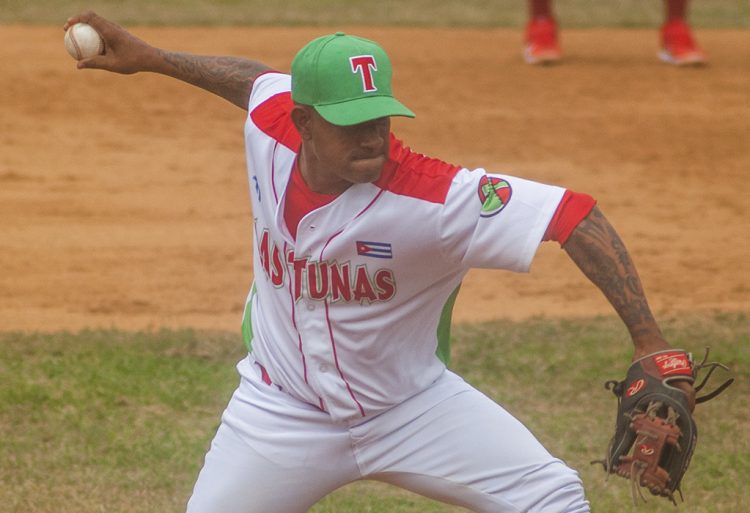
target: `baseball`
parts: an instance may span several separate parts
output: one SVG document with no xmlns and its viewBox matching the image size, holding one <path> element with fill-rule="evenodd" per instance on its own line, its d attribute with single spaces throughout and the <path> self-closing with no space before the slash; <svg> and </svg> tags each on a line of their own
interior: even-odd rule
<svg viewBox="0 0 750 513">
<path fill-rule="evenodd" d="M 76 23 L 66 31 L 64 39 L 65 48 L 70 55 L 76 60 L 80 60 L 92 57 L 96 55 L 104 53 L 104 41 L 95 29 L 89 25 L 84 23 Z"/>
</svg>

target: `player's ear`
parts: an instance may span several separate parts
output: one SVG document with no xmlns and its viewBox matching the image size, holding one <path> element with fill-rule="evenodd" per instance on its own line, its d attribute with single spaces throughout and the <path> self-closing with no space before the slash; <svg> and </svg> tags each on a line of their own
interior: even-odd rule
<svg viewBox="0 0 750 513">
<path fill-rule="evenodd" d="M 307 140 L 311 139 L 312 127 L 311 128 L 312 120 L 312 107 L 300 104 L 295 104 L 291 112 L 291 119 L 303 140 Z"/>
</svg>

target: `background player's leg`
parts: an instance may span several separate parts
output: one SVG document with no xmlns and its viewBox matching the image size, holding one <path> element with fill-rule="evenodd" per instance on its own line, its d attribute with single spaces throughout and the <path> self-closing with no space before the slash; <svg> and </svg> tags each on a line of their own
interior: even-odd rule
<svg viewBox="0 0 750 513">
<path fill-rule="evenodd" d="M 257 379 L 243 380 L 229 403 L 196 483 L 187 508 L 187 513 L 267 513 L 271 512 L 304 513 L 316 502 L 335 489 L 361 477 L 352 453 L 348 429 L 331 424 L 328 415 L 305 403 L 300 402 Z"/>
<path fill-rule="evenodd" d="M 665 12 L 665 21 L 676 19 L 686 20 L 687 16 L 687 0 L 664 0 Z"/>
<path fill-rule="evenodd" d="M 529 18 L 542 17 L 553 17 L 552 0 L 529 0 L 528 2 Z"/>
<path fill-rule="evenodd" d="M 707 62 L 706 52 L 699 46 L 694 37 L 688 21 L 688 0 L 664 0 L 665 10 L 664 22 L 661 27 L 660 34 L 661 48 L 658 55 L 662 61 L 680 66 L 687 65 L 701 65 Z"/>
<path fill-rule="evenodd" d="M 523 55 L 527 63 L 534 64 L 547 64 L 556 62 L 561 59 L 562 54 L 558 38 L 558 25 L 553 13 L 552 0 L 528 0 L 529 15 L 525 30 L 525 42 Z"/>
<path fill-rule="evenodd" d="M 525 426 L 498 405 L 450 373 L 441 383 L 381 416 L 355 428 L 355 453 L 365 477 L 385 481 L 435 499 L 459 505 L 481 513 L 515 512 L 542 513 L 581 513 L 590 511 L 580 479 L 575 471 L 548 453 Z M 435 391 L 445 399 L 435 404 Z M 412 411 L 412 419 L 407 421 L 407 409 Z M 414 411 L 423 413 L 413 418 Z"/>
</svg>

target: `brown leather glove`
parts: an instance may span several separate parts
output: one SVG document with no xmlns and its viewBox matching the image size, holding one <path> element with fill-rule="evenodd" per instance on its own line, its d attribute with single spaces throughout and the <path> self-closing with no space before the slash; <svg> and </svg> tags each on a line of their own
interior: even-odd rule
<svg viewBox="0 0 750 513">
<path fill-rule="evenodd" d="M 708 373 L 700 384 L 695 387 L 696 392 L 700 390 L 717 367 L 727 369 L 724 365 L 714 362 L 707 363 L 708 349 L 701 363 L 694 365 L 691 355 L 683 350 L 666 350 L 648 355 L 632 363 L 624 381 L 608 381 L 604 386 L 612 390 L 618 399 L 615 433 L 610 442 L 605 459 L 593 463 L 602 463 L 607 474 L 614 473 L 631 480 L 634 502 L 639 497 L 646 501 L 640 487 L 645 487 L 654 495 L 666 497 L 675 503 L 674 492 L 679 492 L 681 497 L 680 483 L 689 465 L 697 440 L 697 428 L 685 393 L 673 385 L 682 379 L 694 384 L 699 369 L 709 368 Z M 696 399 L 696 404 L 714 398 L 732 383 L 731 378 L 710 393 Z"/>
</svg>

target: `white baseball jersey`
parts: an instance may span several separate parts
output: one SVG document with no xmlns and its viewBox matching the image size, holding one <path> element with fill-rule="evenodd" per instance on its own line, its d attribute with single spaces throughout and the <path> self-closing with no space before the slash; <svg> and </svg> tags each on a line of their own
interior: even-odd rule
<svg viewBox="0 0 750 513">
<path fill-rule="evenodd" d="M 242 329 L 252 358 L 265 369 L 271 382 L 283 391 L 328 413 L 335 422 L 353 424 L 382 412 L 425 389 L 444 373 L 448 352 L 447 340 L 452 304 L 464 274 L 473 267 L 527 271 L 547 227 L 563 195 L 564 189 L 513 177 L 457 167 L 412 152 L 391 135 L 390 160 L 378 182 L 353 185 L 332 202 L 307 214 L 298 225 L 296 239 L 292 237 L 284 219 L 286 191 L 301 142 L 288 114 L 292 106 L 289 75 L 268 72 L 255 81 L 244 131 L 254 219 L 254 283 L 245 307 Z"/>
</svg>

